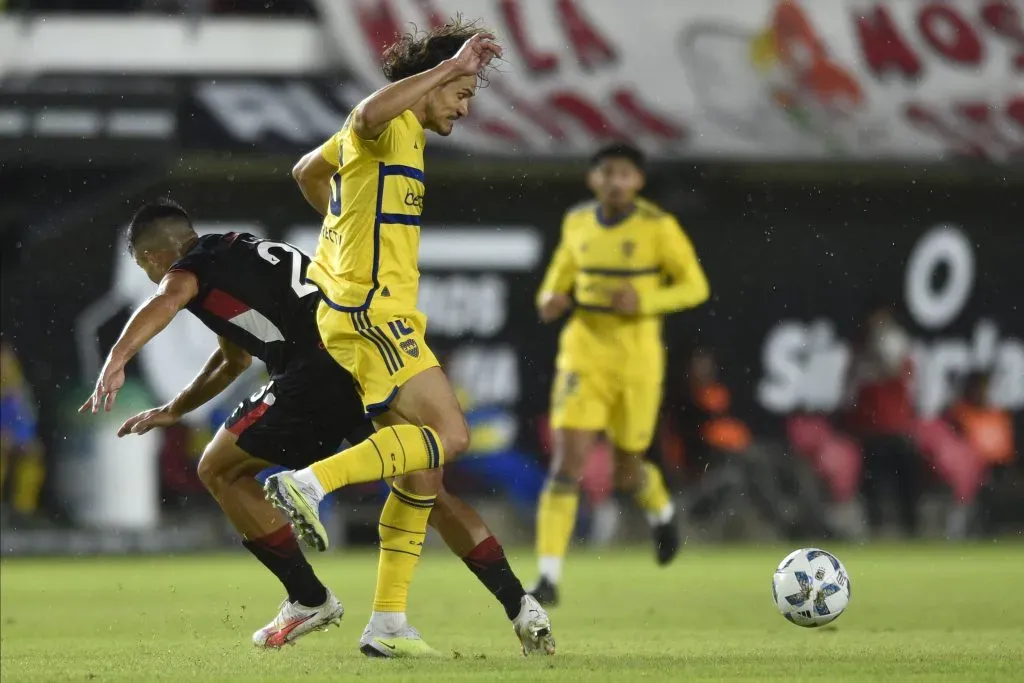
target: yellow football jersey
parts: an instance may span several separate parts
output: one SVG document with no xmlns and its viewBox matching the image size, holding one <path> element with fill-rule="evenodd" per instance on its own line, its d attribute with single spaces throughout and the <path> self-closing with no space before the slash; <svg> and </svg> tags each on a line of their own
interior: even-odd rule
<svg viewBox="0 0 1024 683">
<path fill-rule="evenodd" d="M 425 131 L 413 113 L 408 110 L 392 121 L 376 140 L 363 140 L 352 131 L 349 117 L 342 129 L 322 146 L 321 153 L 326 160 L 339 167 L 331 181 L 330 208 L 323 222 L 316 253 L 306 277 L 319 286 L 327 304 L 341 311 L 383 310 L 414 310 L 417 302 L 419 233 L 425 188 L 424 161 Z"/>
<path fill-rule="evenodd" d="M 538 303 L 545 292 L 572 293 L 577 304 L 561 335 L 558 359 L 558 369 L 579 372 L 592 370 L 612 373 L 623 378 L 638 376 L 657 377 L 664 369 L 664 354 L 661 335 L 663 314 L 697 306 L 709 297 L 708 283 L 691 244 L 674 217 L 646 200 L 639 200 L 632 212 L 614 224 L 603 222 L 596 202 L 586 203 L 568 211 L 563 221 L 561 238 L 538 295 Z M 610 299 L 626 282 L 638 292 L 640 311 L 630 316 L 614 313 Z"/>
</svg>

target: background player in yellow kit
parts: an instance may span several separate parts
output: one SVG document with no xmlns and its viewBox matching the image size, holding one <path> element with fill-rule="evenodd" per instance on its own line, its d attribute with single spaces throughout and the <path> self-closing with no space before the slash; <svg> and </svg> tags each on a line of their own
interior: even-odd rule
<svg viewBox="0 0 1024 683">
<path fill-rule="evenodd" d="M 653 526 L 658 563 L 666 564 L 677 554 L 679 542 L 672 503 L 658 467 L 642 459 L 652 440 L 660 407 L 665 360 L 661 332 L 663 315 L 699 305 L 709 297 L 708 284 L 691 244 L 673 216 L 637 196 L 644 184 L 644 158 L 639 150 L 619 143 L 599 150 L 592 160 L 587 183 L 597 199 L 569 210 L 564 218 L 561 239 L 537 297 L 541 320 L 552 322 L 576 305 L 561 335 L 551 409 L 554 447 L 549 481 L 540 499 L 537 520 L 537 549 L 540 577 L 531 593 L 543 604 L 557 603 L 557 586 L 576 517 L 579 480 L 594 439 L 604 431 L 614 447 L 617 489 L 631 491 Z"/>
<path fill-rule="evenodd" d="M 467 450 L 469 432 L 454 391 L 425 341 L 425 316 L 417 310 L 419 228 L 425 193 L 424 154 L 426 129 L 448 136 L 457 120 L 467 115 L 484 68 L 502 52 L 493 35 L 455 20 L 422 36 L 406 35 L 386 50 L 381 61 L 390 84 L 356 106 L 339 133 L 301 159 L 293 172 L 305 197 L 324 217 L 316 255 L 306 274 L 322 291 L 317 323 L 326 349 L 354 378 L 366 411 L 378 425 L 378 432 L 357 446 L 298 471 L 270 477 L 266 486 L 269 499 L 288 513 L 300 535 L 322 550 L 328 541 L 318 518 L 318 504 L 326 493 L 356 482 L 396 477 L 379 523 L 381 552 L 373 614 L 360 642 L 363 653 L 373 656 L 432 654 L 405 616 L 409 583 L 421 552 L 428 519 L 441 486 L 440 465 Z M 555 651 L 547 616 L 533 598 L 524 595 L 523 607 L 512 621 L 525 651 Z M 409 476 L 400 475 L 424 469 L 431 471 Z"/>
</svg>

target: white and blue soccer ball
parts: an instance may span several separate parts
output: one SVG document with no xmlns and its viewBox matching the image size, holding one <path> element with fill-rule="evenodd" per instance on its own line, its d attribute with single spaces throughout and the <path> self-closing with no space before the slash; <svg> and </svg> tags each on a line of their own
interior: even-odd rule
<svg viewBox="0 0 1024 683">
<path fill-rule="evenodd" d="M 774 573 L 772 591 L 777 608 L 787 620 L 801 627 L 819 627 L 834 621 L 844 612 L 848 605 L 851 593 L 850 578 L 843 564 L 832 554 L 818 548 L 802 548 L 791 553 L 783 559 Z"/>
</svg>

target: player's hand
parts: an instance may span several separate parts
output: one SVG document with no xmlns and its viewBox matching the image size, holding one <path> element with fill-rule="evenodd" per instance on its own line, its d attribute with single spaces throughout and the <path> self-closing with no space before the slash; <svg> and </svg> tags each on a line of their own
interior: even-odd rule
<svg viewBox="0 0 1024 683">
<path fill-rule="evenodd" d="M 613 292 L 611 296 L 611 307 L 618 313 L 626 315 L 634 315 L 638 313 L 640 308 L 640 302 L 638 292 L 628 283 L 621 288 Z"/>
<path fill-rule="evenodd" d="M 561 293 L 549 293 L 543 295 L 540 303 L 539 310 L 541 321 L 545 323 L 549 323 L 559 318 L 571 307 L 572 303 L 571 299 L 567 294 Z"/>
<path fill-rule="evenodd" d="M 144 434 L 155 428 L 172 426 L 180 421 L 181 416 L 172 412 L 166 405 L 157 408 L 149 409 L 130 418 L 123 423 L 117 432 L 118 438 L 131 434 Z"/>
<path fill-rule="evenodd" d="M 79 409 L 80 413 L 90 412 L 96 414 L 102 408 L 108 412 L 112 409 L 118 392 L 125 384 L 125 374 L 123 366 L 113 364 L 108 360 L 105 364 L 98 379 L 93 393 L 90 397 Z"/>
<path fill-rule="evenodd" d="M 496 37 L 489 33 L 479 33 L 468 39 L 459 50 L 449 61 L 452 67 L 452 74 L 453 78 L 477 74 L 487 66 L 493 58 L 502 56 L 502 47 L 496 42 Z"/>
</svg>

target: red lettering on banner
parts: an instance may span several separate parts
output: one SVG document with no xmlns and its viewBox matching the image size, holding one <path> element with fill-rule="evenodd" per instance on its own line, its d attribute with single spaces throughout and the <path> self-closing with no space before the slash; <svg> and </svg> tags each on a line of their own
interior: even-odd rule
<svg viewBox="0 0 1024 683">
<path fill-rule="evenodd" d="M 400 27 L 390 3 L 386 0 L 378 0 L 375 7 L 363 3 L 357 4 L 357 18 L 369 45 L 376 56 L 380 56 L 385 48 L 392 43 L 401 32 Z"/>
<path fill-rule="evenodd" d="M 971 157 L 992 159 L 1001 161 L 1024 151 L 1024 97 L 1016 96 L 1003 106 L 992 106 L 988 103 L 973 101 L 954 104 L 948 112 L 942 112 L 921 103 L 909 103 L 905 109 L 906 118 L 912 125 L 937 138 L 950 148 L 951 152 Z M 1018 128 L 1017 141 L 1012 140 L 1011 126 Z"/>
<path fill-rule="evenodd" d="M 959 109 L 962 116 L 968 123 L 969 131 L 980 145 L 985 149 L 1004 150 L 1011 148 L 1010 142 L 998 129 L 992 109 L 987 103 L 975 102 L 960 103 Z"/>
<path fill-rule="evenodd" d="M 875 7 L 872 13 L 859 15 L 856 22 L 862 51 L 867 64 L 875 75 L 880 77 L 886 75 L 891 69 L 896 69 L 905 77 L 916 79 L 921 75 L 922 67 L 920 60 L 907 44 L 894 23 L 886 7 Z"/>
<path fill-rule="evenodd" d="M 1017 50 L 1013 60 L 1013 67 L 1019 71 L 1024 71 L 1024 18 L 1018 8 L 1006 0 L 995 2 L 989 2 L 982 7 L 981 14 L 982 18 L 991 30 L 998 35 L 1007 39 L 1014 43 Z"/>
<path fill-rule="evenodd" d="M 627 136 L 615 128 L 611 121 L 596 107 L 579 95 L 569 92 L 556 92 L 549 96 L 548 103 L 554 109 L 572 117 L 584 127 L 589 134 L 600 140 L 628 140 Z"/>
<path fill-rule="evenodd" d="M 566 133 L 543 106 L 538 106 L 520 97 L 502 83 L 496 80 L 490 84 L 490 88 L 510 105 L 510 109 L 523 117 L 531 123 L 539 127 L 547 133 L 550 138 L 560 142 L 566 140 Z"/>
<path fill-rule="evenodd" d="M 500 7 L 512 41 L 515 45 L 518 53 L 522 55 L 528 68 L 535 73 L 545 73 L 557 68 L 558 60 L 555 54 L 548 52 L 540 52 L 534 49 L 528 41 L 522 15 L 522 8 L 519 0 L 501 0 Z"/>
<path fill-rule="evenodd" d="M 1024 97 L 1018 96 L 1011 101 L 1007 109 L 1008 116 L 1017 126 L 1021 135 L 1024 136 Z"/>
<path fill-rule="evenodd" d="M 530 146 L 528 142 L 514 127 L 499 120 L 487 118 L 477 122 L 478 128 L 483 132 L 489 135 L 526 147 Z"/>
<path fill-rule="evenodd" d="M 432 0 L 414 0 L 423 14 L 427 15 L 428 25 L 433 29 L 443 27 L 448 21 L 444 15 L 438 11 Z"/>
<path fill-rule="evenodd" d="M 585 69 L 591 70 L 604 63 L 614 62 L 616 58 L 616 53 L 611 45 L 583 15 L 574 0 L 557 0 L 557 7 L 563 28 L 576 55 L 578 63 Z"/>
<path fill-rule="evenodd" d="M 945 4 L 940 3 L 923 6 L 918 14 L 918 26 L 923 36 L 935 51 L 957 63 L 975 66 L 981 62 L 983 54 L 983 46 L 978 36 L 969 23 L 952 8 Z"/>
<path fill-rule="evenodd" d="M 977 158 L 986 158 L 985 150 L 975 142 L 966 139 L 940 116 L 925 106 L 917 103 L 911 103 L 906 106 L 905 113 L 909 122 L 916 127 L 938 138 L 955 153 L 965 156 Z"/>
<path fill-rule="evenodd" d="M 682 126 L 654 113 L 645 107 L 634 91 L 626 89 L 619 89 L 613 93 L 613 100 L 622 112 L 628 116 L 632 121 L 653 135 L 669 140 L 676 141 L 684 139 L 685 131 Z"/>
</svg>

